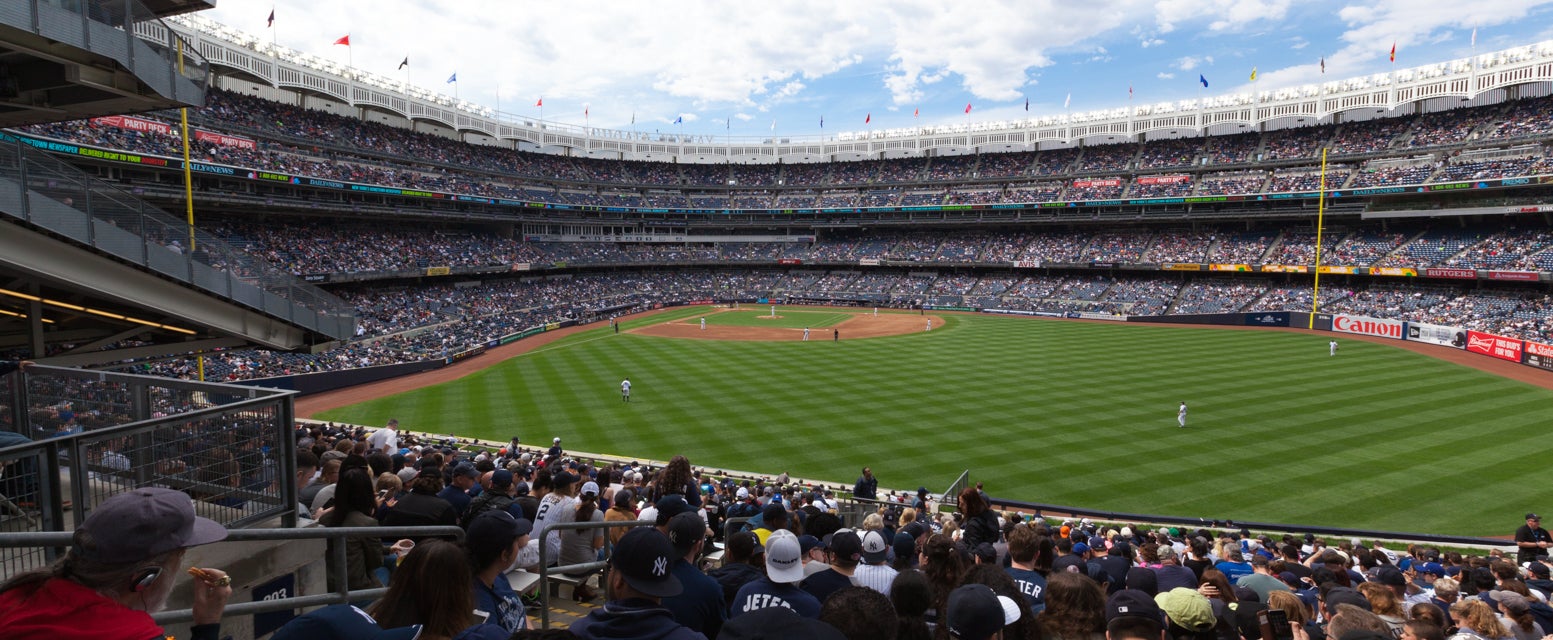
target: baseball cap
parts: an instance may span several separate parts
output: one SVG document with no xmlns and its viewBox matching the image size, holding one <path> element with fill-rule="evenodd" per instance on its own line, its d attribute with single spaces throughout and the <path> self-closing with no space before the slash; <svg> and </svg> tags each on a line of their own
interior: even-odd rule
<svg viewBox="0 0 1553 640">
<path fill-rule="evenodd" d="M 1540 521 L 1541 517 L 1534 513 L 1527 513 L 1524 519 L 1531 520 L 1536 520 Z"/>
<path fill-rule="evenodd" d="M 485 552 L 496 553 L 510 546 L 515 540 L 532 532 L 533 525 L 530 520 L 516 518 L 505 510 L 493 509 L 482 512 L 472 519 L 467 530 L 465 542 L 466 547 L 478 554 Z"/>
<path fill-rule="evenodd" d="M 1292 589 L 1299 590 L 1303 588 L 1303 586 L 1298 576 L 1294 573 L 1290 571 L 1285 571 L 1278 574 L 1279 579 Z"/>
<path fill-rule="evenodd" d="M 422 627 L 416 625 L 383 630 L 370 615 L 355 606 L 341 604 L 324 607 L 293 619 L 274 632 L 271 640 L 413 640 L 419 636 Z"/>
<path fill-rule="evenodd" d="M 862 560 L 866 563 L 878 563 L 885 562 L 890 545 L 885 540 L 881 532 L 876 530 L 862 532 L 861 539 Z"/>
<path fill-rule="evenodd" d="M 1325 600 L 1328 611 L 1335 611 L 1338 604 L 1350 604 L 1358 607 L 1366 611 L 1373 611 L 1367 598 L 1352 588 L 1338 587 L 1328 591 Z"/>
<path fill-rule="evenodd" d="M 1527 568 L 1530 573 L 1540 578 L 1548 578 L 1552 572 L 1546 564 L 1534 561 L 1530 563 Z M 1443 575 L 1443 571 L 1437 563 L 1424 563 L 1425 567 L 1432 565 L 1436 568 L 1436 575 Z"/>
<path fill-rule="evenodd" d="M 772 582 L 781 583 L 796 583 L 802 581 L 805 575 L 801 559 L 802 555 L 800 542 L 792 532 L 784 529 L 771 532 L 765 543 L 766 552 L 765 557 L 767 575 Z"/>
<path fill-rule="evenodd" d="M 521 481 L 516 483 L 514 490 L 515 495 L 521 496 L 530 494 L 530 485 L 525 481 Z"/>
<path fill-rule="evenodd" d="M 741 487 L 736 490 L 736 498 L 740 500 L 744 500 L 749 498 L 749 492 L 748 488 Z"/>
<path fill-rule="evenodd" d="M 492 472 L 491 482 L 492 488 L 499 488 L 504 489 L 512 485 L 514 478 L 512 472 L 505 469 L 499 469 Z"/>
<path fill-rule="evenodd" d="M 846 640 L 846 636 L 834 627 L 822 621 L 803 617 L 794 610 L 784 606 L 775 606 L 755 610 L 739 615 L 724 623 L 716 640 Z"/>
<path fill-rule="evenodd" d="M 1024 607 L 1007 597 L 997 595 L 990 587 L 980 584 L 966 584 L 955 589 L 948 595 L 945 620 L 948 630 L 962 640 L 983 640 L 1002 630 L 1005 626 L 1018 620 Z"/>
<path fill-rule="evenodd" d="M 825 543 L 815 536 L 806 534 L 799 537 L 800 546 L 803 553 L 807 554 L 812 550 L 816 548 L 826 549 Z"/>
<path fill-rule="evenodd" d="M 860 538 L 855 531 L 847 529 L 841 529 L 828 536 L 825 542 L 838 559 L 844 559 L 854 562 L 861 560 L 862 550 L 862 544 Z"/>
<path fill-rule="evenodd" d="M 1392 586 L 1406 586 L 1407 580 L 1400 570 L 1390 566 L 1385 566 L 1380 568 L 1376 575 L 1376 581 L 1383 585 Z"/>
<path fill-rule="evenodd" d="M 896 532 L 892 545 L 896 559 L 907 559 L 908 566 L 915 566 L 917 563 L 916 540 L 910 533 L 904 531 Z"/>
<path fill-rule="evenodd" d="M 75 546 L 74 551 L 85 559 L 107 563 L 125 563 L 141 561 L 182 548 L 217 542 L 228 537 L 226 528 L 212 520 L 195 515 L 192 500 L 188 495 L 171 489 L 148 487 L 128 491 L 114 496 L 99 504 L 77 528 L 77 533 L 87 533 L 93 542 L 90 548 Z"/>
<path fill-rule="evenodd" d="M 598 496 L 600 491 L 599 485 L 595 482 L 590 481 L 583 484 L 580 495 L 589 495 Z"/>
<path fill-rule="evenodd" d="M 1072 551 L 1075 554 L 1081 555 L 1088 552 L 1090 550 L 1088 545 L 1084 543 L 1080 542 L 1073 545 Z"/>
<path fill-rule="evenodd" d="M 559 443 L 561 442 L 561 438 L 559 437 L 554 437 L 553 439 L 553 443 Z"/>
<path fill-rule="evenodd" d="M 670 494 L 658 500 L 655 504 L 657 511 L 655 522 L 656 526 L 665 526 L 669 519 L 680 513 L 693 511 L 682 495 L 676 494 Z"/>
<path fill-rule="evenodd" d="M 1111 595 L 1106 605 L 1105 617 L 1107 624 L 1119 618 L 1133 617 L 1150 620 L 1162 624 L 1164 620 L 1163 613 L 1156 603 L 1153 597 L 1143 591 L 1135 589 L 1123 589 Z"/>
<path fill-rule="evenodd" d="M 696 543 L 704 538 L 706 526 L 698 514 L 691 512 L 684 512 L 674 516 L 667 521 L 668 536 L 676 551 L 682 554 L 689 551 Z"/>
<path fill-rule="evenodd" d="M 1208 599 L 1195 590 L 1183 587 L 1177 587 L 1169 591 L 1155 595 L 1155 602 L 1174 623 L 1189 630 L 1204 630 L 1214 626 L 1217 622 Z"/>
<path fill-rule="evenodd" d="M 1489 597 L 1494 600 L 1507 615 L 1516 616 L 1529 611 L 1529 601 L 1523 596 L 1516 592 L 1504 590 L 1494 590 L 1489 592 Z"/>
<path fill-rule="evenodd" d="M 461 462 L 456 465 L 453 470 L 453 476 L 458 477 L 478 478 L 479 474 L 478 470 L 471 464 L 467 462 Z"/>
<path fill-rule="evenodd" d="M 609 560 L 610 566 L 620 572 L 625 581 L 632 589 L 653 597 L 671 597 L 682 593 L 682 583 L 669 571 L 675 554 L 672 544 L 666 536 L 654 528 L 634 528 L 624 534 L 616 544 Z"/>
<path fill-rule="evenodd" d="M 577 482 L 578 477 L 565 470 L 561 470 L 552 476 L 552 486 L 558 488 L 571 485 Z"/>
</svg>

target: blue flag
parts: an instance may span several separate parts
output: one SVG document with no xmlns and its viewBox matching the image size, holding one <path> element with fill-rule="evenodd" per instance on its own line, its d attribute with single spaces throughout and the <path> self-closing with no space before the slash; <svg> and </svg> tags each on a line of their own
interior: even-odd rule
<svg viewBox="0 0 1553 640">
<path fill-rule="evenodd" d="M 682 116 L 678 116 L 680 117 L 677 117 L 673 124 L 682 124 L 683 120 Z"/>
<path fill-rule="evenodd" d="M 821 128 L 823 128 L 824 121 L 823 116 L 821 116 L 819 122 L 820 129 Z"/>
<path fill-rule="evenodd" d="M 457 83 L 457 75 L 455 71 L 446 81 L 448 83 Z"/>
<path fill-rule="evenodd" d="M 1202 74 L 1199 75 L 1199 81 L 1204 88 L 1208 88 L 1209 84 L 1208 82 Z"/>
</svg>

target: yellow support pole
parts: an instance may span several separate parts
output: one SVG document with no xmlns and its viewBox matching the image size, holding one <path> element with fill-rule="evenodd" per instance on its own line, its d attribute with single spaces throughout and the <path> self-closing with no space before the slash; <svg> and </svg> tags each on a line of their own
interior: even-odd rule
<svg viewBox="0 0 1553 640">
<path fill-rule="evenodd" d="M 183 172 L 186 206 L 186 218 L 188 229 L 188 249 L 191 259 L 196 246 L 194 207 L 192 191 L 191 156 L 190 150 L 187 108 L 180 108 L 181 120 L 181 129 L 183 160 Z M 180 76 L 184 73 L 183 40 L 177 37 L 178 64 Z M 197 380 L 204 381 L 205 377 L 203 355 L 196 358 L 197 370 Z"/>
<path fill-rule="evenodd" d="M 1319 302 L 1319 288 L 1324 222 L 1324 201 L 1326 189 L 1327 153 L 1327 148 L 1323 147 L 1321 159 L 1320 180 L 1320 191 L 1318 197 L 1318 223 L 1315 259 L 1315 276 L 1313 289 L 1312 310 L 1308 319 L 1308 329 L 1314 329 L 1314 318 L 1318 312 Z"/>
</svg>

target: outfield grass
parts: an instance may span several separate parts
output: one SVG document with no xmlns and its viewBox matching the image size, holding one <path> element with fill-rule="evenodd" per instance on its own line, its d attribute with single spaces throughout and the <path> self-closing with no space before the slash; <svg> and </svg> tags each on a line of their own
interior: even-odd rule
<svg viewBox="0 0 1553 640">
<path fill-rule="evenodd" d="M 1339 357 L 1328 357 L 1326 335 L 1064 322 L 988 316 L 948 315 L 943 330 L 867 340 L 763 343 L 667 339 L 589 330 L 454 382 L 328 412 L 324 418 L 376 425 L 396 416 L 407 428 L 544 444 L 556 435 L 576 449 L 661 459 L 685 453 L 695 464 L 851 482 L 862 465 L 871 465 L 885 487 L 942 489 L 965 468 L 995 496 L 1130 512 L 1471 535 L 1511 534 L 1525 512 L 1546 508 L 1540 482 L 1552 392 L 1381 344 L 1343 339 Z M 685 309 L 626 323 L 625 327 L 704 315 L 705 309 Z M 1176 428 L 1176 406 L 1182 399 L 1190 404 L 1188 429 Z M 617 385 L 627 375 L 633 382 L 633 402 L 621 403 Z"/>
</svg>

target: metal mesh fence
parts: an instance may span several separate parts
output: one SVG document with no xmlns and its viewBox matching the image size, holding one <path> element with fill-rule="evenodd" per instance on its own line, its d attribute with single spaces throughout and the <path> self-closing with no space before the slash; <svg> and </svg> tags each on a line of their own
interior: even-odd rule
<svg viewBox="0 0 1553 640">
<path fill-rule="evenodd" d="M 295 511 L 285 494 L 292 465 L 290 396 L 287 392 L 36 366 L 27 373 L 0 378 L 0 392 L 10 385 L 21 385 L 24 424 L 11 439 L 22 444 L 9 448 L 0 443 L 0 532 L 70 531 L 93 507 L 112 496 L 137 487 L 154 486 L 173 488 L 189 494 L 199 515 L 234 528 Z M 15 549 L 0 555 L 0 576 L 44 565 L 49 560 L 45 551 Z M 0 398 L 14 398 L 14 391 Z"/>
</svg>

